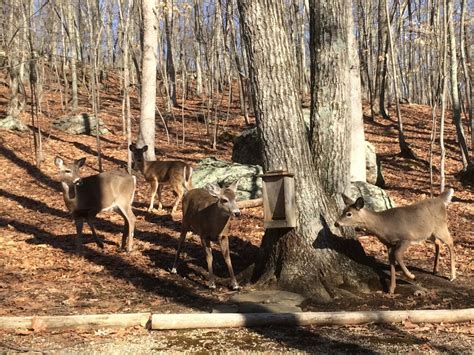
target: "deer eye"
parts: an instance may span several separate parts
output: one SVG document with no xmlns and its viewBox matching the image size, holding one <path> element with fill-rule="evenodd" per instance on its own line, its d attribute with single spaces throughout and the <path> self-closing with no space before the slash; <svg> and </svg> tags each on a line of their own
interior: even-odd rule
<svg viewBox="0 0 474 355">
<path fill-rule="evenodd" d="M 223 203 L 227 203 L 230 201 L 226 198 L 221 198 L 221 202 Z"/>
<path fill-rule="evenodd" d="M 350 216 L 351 218 L 353 214 L 351 213 L 353 212 L 346 212 L 346 217 L 350 218 Z"/>
</svg>

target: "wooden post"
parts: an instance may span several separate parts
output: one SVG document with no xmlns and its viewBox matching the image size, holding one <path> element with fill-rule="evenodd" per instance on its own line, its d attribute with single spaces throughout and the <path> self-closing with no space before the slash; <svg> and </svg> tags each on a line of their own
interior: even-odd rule
<svg viewBox="0 0 474 355">
<path fill-rule="evenodd" d="M 474 308 L 455 310 L 419 310 L 397 311 L 375 311 L 353 312 L 309 312 L 287 313 L 204 313 L 182 314 L 152 314 L 151 329 L 159 330 L 180 329 L 215 328 L 264 326 L 275 325 L 297 326 L 312 325 L 352 325 L 368 323 L 399 323 L 403 321 L 409 321 L 413 323 L 465 322 L 474 320 Z"/>
</svg>

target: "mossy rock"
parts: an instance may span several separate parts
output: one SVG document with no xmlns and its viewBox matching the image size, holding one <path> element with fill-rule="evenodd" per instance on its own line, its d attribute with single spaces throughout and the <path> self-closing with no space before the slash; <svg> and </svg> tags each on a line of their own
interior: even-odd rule
<svg viewBox="0 0 474 355">
<path fill-rule="evenodd" d="M 248 165 L 229 162 L 217 159 L 213 157 L 209 157 L 200 161 L 197 167 L 194 168 L 192 179 L 193 187 L 197 188 L 204 187 L 208 184 L 213 183 L 223 186 L 229 185 L 239 178 L 239 183 L 237 193 L 237 200 L 243 200 L 254 199 L 262 196 L 262 179 L 257 176 L 263 173 L 261 166 L 257 165 Z"/>
<path fill-rule="evenodd" d="M 82 113 L 75 115 L 71 116 L 67 116 L 59 118 L 53 122 L 52 126 L 54 128 L 67 133 L 79 135 L 80 134 L 92 135 L 96 135 L 97 123 L 95 116 L 87 113 Z M 110 132 L 100 119 L 100 129 L 99 134 L 102 135 L 106 134 Z"/>
</svg>

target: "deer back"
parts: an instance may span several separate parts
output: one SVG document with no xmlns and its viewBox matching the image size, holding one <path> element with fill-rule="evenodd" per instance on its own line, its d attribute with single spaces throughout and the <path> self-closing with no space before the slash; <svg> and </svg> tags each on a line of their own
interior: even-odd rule
<svg viewBox="0 0 474 355">
<path fill-rule="evenodd" d="M 131 204 L 133 200 L 135 189 L 135 178 L 130 175 L 118 172 L 107 172 L 82 178 L 80 182 L 74 185 L 77 197 L 75 209 L 78 211 L 85 210 L 95 211 L 99 212 L 105 210 L 113 209 L 117 206 L 125 206 Z"/>
<path fill-rule="evenodd" d="M 375 212 L 365 208 L 362 197 L 354 201 L 356 202 L 345 199 L 349 204 L 344 210 L 337 222 L 338 225 L 357 227 L 363 228 L 377 235 L 381 241 L 391 244 L 393 244 L 400 240 L 409 240 L 416 242 L 427 239 L 434 233 L 446 227 L 447 217 L 446 206 L 451 201 L 452 191 L 434 198 L 430 198 L 407 206 L 393 208 L 379 212 Z"/>
<path fill-rule="evenodd" d="M 95 215 L 101 211 L 114 209 L 118 206 L 126 206 L 131 204 L 134 198 L 135 186 L 135 177 L 118 172 L 107 172 L 82 178 L 77 183 L 69 185 L 63 192 L 66 196 L 64 198 L 67 206 L 70 211 L 77 215 Z"/>
<path fill-rule="evenodd" d="M 146 161 L 142 172 L 146 180 L 151 180 L 156 178 L 160 183 L 165 183 L 181 185 L 186 180 L 187 176 L 188 165 L 186 163 L 179 161 Z"/>
</svg>

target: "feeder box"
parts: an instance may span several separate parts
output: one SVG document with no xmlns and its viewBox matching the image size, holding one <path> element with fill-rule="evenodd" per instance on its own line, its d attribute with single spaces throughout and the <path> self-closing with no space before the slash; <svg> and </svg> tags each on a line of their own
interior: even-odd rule
<svg viewBox="0 0 474 355">
<path fill-rule="evenodd" d="M 295 210 L 295 197 L 294 176 L 295 175 L 283 170 L 269 171 L 265 174 L 261 175 L 263 182 L 263 195 L 264 217 L 264 228 L 293 228 L 297 226 L 297 222 Z"/>
</svg>

